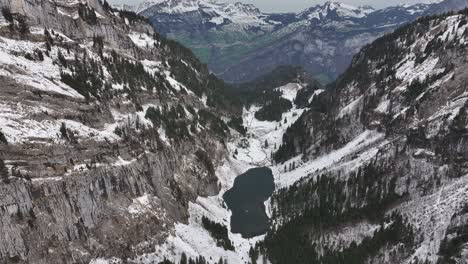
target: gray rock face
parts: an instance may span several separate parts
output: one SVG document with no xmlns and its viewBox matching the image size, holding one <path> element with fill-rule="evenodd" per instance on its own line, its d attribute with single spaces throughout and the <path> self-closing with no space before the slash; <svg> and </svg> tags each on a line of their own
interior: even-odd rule
<svg viewBox="0 0 468 264">
<path fill-rule="evenodd" d="M 133 164 L 116 168 L 97 168 L 84 173 L 61 179 L 35 178 L 30 182 L 16 180 L 9 184 L 1 186 L 2 197 L 1 202 L 2 213 L 1 230 L 4 235 L 0 241 L 2 258 L 17 259 L 38 263 L 62 262 L 71 263 L 81 262 L 86 263 L 94 256 L 129 257 L 138 252 L 152 251 L 151 245 L 163 241 L 167 229 L 176 221 L 183 221 L 186 216 L 185 204 L 188 199 L 194 199 L 197 194 L 196 190 L 169 189 L 170 182 L 183 188 L 190 183 L 174 182 L 174 175 L 185 173 L 175 169 L 181 167 L 174 155 L 167 156 L 162 153 L 157 155 L 149 155 Z M 150 195 L 150 203 L 146 205 L 145 211 L 136 216 L 130 213 L 128 208 L 132 205 L 132 198 L 139 197 L 145 194 Z M 200 187 L 205 195 L 216 192 L 216 180 L 211 188 Z M 178 198 L 174 197 L 174 191 L 184 192 Z M 140 248 L 139 243 L 147 243 L 144 248 Z M 190 173 L 187 178 L 196 176 Z M 198 188 L 191 184 L 189 188 Z"/>
<path fill-rule="evenodd" d="M 194 93 L 195 86 L 203 88 L 209 72 L 200 66 L 195 58 L 180 53 L 181 47 L 151 36 L 152 27 L 141 18 L 132 18 L 110 12 L 95 1 L 79 4 L 65 1 L 2 1 L 0 5 L 10 7 L 15 17 L 26 16 L 32 33 L 22 34 L 5 26 L 0 29 L 0 79 L 2 86 L 0 93 L 0 130 L 7 140 L 8 144 L 0 143 L 0 158 L 5 161 L 7 173 L 0 180 L 0 263 L 86 263 L 98 257 L 128 259 L 154 251 L 154 246 L 164 241 L 175 222 L 186 222 L 188 204 L 199 196 L 215 195 L 219 190 L 218 181 L 213 169 L 227 152 L 223 140 L 229 137 L 229 131 L 214 130 L 213 122 L 223 122 L 219 117 L 228 118 L 229 111 L 207 106 L 204 100 L 212 101 L 212 91 L 204 89 L 199 97 Z M 76 85 L 80 80 L 73 79 L 78 73 L 84 78 L 97 75 L 103 83 L 96 82 L 88 93 L 83 90 L 87 82 Z M 172 65 L 176 62 L 187 67 L 183 76 L 196 76 L 186 87 L 180 73 Z M 78 10 L 84 7 L 96 13 L 97 21 L 88 21 L 79 15 Z M 148 108 L 159 109 L 165 116 L 164 121 L 149 120 Z M 213 113 L 212 119 L 202 119 L 198 114 L 199 110 Z M 65 79 L 64 72 L 70 72 L 72 81 Z M 132 65 L 140 65 L 137 71 L 131 72 Z M 189 134 L 184 137 L 176 137 L 176 132 Z M 135 73 L 142 79 L 135 80 Z M 117 66 L 125 62 L 126 67 Z"/>
<path fill-rule="evenodd" d="M 11 6 L 12 12 L 24 15 L 28 18 L 28 22 L 32 25 L 40 25 L 47 28 L 55 28 L 60 29 L 63 34 L 73 39 L 88 40 L 96 36 L 100 36 L 104 38 L 109 45 L 115 48 L 126 50 L 130 50 L 134 45 L 125 35 L 129 33 L 130 29 L 127 25 L 116 19 L 109 20 L 107 19 L 98 19 L 97 23 L 91 25 L 83 20 L 77 18 L 78 14 L 77 11 L 78 3 L 63 1 L 44 1 L 40 0 L 28 1 L 20 1 L 22 0 L 12 1 L 4 0 L 3 6 Z M 91 0 L 83 2 L 95 9 L 98 15 L 105 12 L 98 1 Z M 152 32 L 151 27 L 147 24 L 133 25 L 133 27 L 142 32 Z"/>
</svg>

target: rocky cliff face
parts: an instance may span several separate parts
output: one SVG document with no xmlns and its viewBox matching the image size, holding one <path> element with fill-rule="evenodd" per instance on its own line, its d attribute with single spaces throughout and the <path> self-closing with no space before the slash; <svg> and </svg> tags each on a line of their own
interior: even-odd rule
<svg viewBox="0 0 468 264">
<path fill-rule="evenodd" d="M 278 182 L 283 187 L 272 199 L 275 228 L 269 233 L 261 250 L 267 254 L 273 263 L 294 263 L 306 259 L 320 263 L 340 263 L 346 259 L 351 263 L 448 263 L 463 263 L 466 245 L 464 216 L 467 202 L 466 195 L 467 181 L 465 136 L 466 124 L 466 70 L 467 13 L 423 18 L 375 41 L 361 50 L 354 58 L 350 68 L 311 103 L 309 108 L 285 134 L 275 158 L 281 171 Z"/>
<path fill-rule="evenodd" d="M 115 11 L 97 1 L 2 1 L 1 6 L 13 15 L 3 17 L 0 32 L 0 77 L 2 84 L 0 95 L 1 166 L 0 201 L 0 263 L 86 263 L 98 257 L 133 260 L 142 253 L 154 252 L 154 246 L 164 241 L 175 222 L 187 222 L 188 203 L 197 197 L 216 194 L 219 190 L 218 182 L 214 169 L 226 153 L 225 141 L 231 133 L 224 121 L 240 112 L 238 104 L 227 97 L 223 83 L 210 74 L 187 49 L 154 33 L 146 20 L 131 13 Z"/>
<path fill-rule="evenodd" d="M 366 44 L 406 23 L 410 22 L 421 16 L 446 12 L 467 7 L 466 1 L 454 0 L 448 0 L 410 6 L 404 5 L 375 10 L 367 6 L 355 7 L 335 2 L 328 2 L 323 5 L 314 6 L 298 14 L 262 14 L 256 9 L 249 6 L 217 3 L 212 1 L 159 1 L 151 7 L 141 11 L 141 14 L 149 18 L 155 27 L 169 37 L 177 40 L 193 50 L 202 61 L 208 64 L 211 70 L 226 81 L 239 83 L 251 80 L 271 71 L 279 65 L 301 65 L 318 79 L 324 82 L 333 80 L 348 67 L 353 56 Z"/>
</svg>

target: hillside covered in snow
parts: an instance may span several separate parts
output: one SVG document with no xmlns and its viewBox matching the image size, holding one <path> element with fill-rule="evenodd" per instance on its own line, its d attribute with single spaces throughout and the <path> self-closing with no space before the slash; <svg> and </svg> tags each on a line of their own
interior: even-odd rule
<svg viewBox="0 0 468 264">
<path fill-rule="evenodd" d="M 242 114 L 241 104 L 230 95 L 225 84 L 212 75 L 187 49 L 175 42 L 165 39 L 155 32 L 145 18 L 130 12 L 114 10 L 106 2 L 92 1 L 13 1 L 1 1 L 2 12 L 0 27 L 0 177 L 0 263 L 87 263 L 104 259 L 123 262 L 154 251 L 174 231 L 175 223 L 188 223 L 190 203 L 200 196 L 216 195 L 221 190 L 215 170 L 228 154 L 226 140 L 236 133 L 232 120 L 237 120 Z"/>
<path fill-rule="evenodd" d="M 467 209 L 468 199 L 467 100 L 468 11 L 463 11 L 421 18 L 363 47 L 352 60 L 351 66 L 335 81 L 324 87 L 299 67 L 283 66 L 250 81 L 233 87 L 219 79 L 186 48 L 154 31 L 148 19 L 131 12 L 112 8 L 107 2 L 66 0 L 48 1 L 1 0 L 0 25 L 0 255 L 0 263 L 155 263 L 160 264 L 187 263 L 464 263 L 467 258 Z M 271 226 L 266 234 L 248 238 L 232 232 L 230 211 L 223 199 L 238 175 L 256 167 L 270 167 L 276 190 L 264 204 Z M 262 14 L 252 6 L 239 4 L 221 5 L 212 1 L 173 1 L 153 2 L 177 13 L 202 7 L 215 25 L 224 26 L 241 23 L 243 16 L 256 17 L 240 29 L 251 30 L 252 24 L 267 28 L 290 22 Z M 370 17 L 377 12 L 369 7 L 354 8 L 343 4 L 330 3 L 300 13 L 310 21 L 352 21 Z"/>
<path fill-rule="evenodd" d="M 276 181 L 279 188 L 271 199 L 271 209 L 274 226 L 257 248 L 257 254 L 264 255 L 273 263 L 465 263 L 467 258 L 466 219 L 468 200 L 466 195 L 468 187 L 466 141 L 467 124 L 466 115 L 467 96 L 465 84 L 467 79 L 466 64 L 468 33 L 468 13 L 464 11 L 422 18 L 387 35 L 366 46 L 355 56 L 351 65 L 339 79 L 327 87 L 292 126 L 288 128 L 273 158 L 279 172 Z"/>
</svg>

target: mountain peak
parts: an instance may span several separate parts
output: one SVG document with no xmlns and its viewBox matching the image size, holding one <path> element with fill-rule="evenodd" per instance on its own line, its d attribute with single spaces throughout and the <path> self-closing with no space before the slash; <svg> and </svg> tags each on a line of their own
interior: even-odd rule
<svg viewBox="0 0 468 264">
<path fill-rule="evenodd" d="M 306 17 L 311 20 L 314 19 L 320 20 L 334 16 L 344 18 L 361 18 L 376 10 L 370 6 L 366 5 L 362 5 L 358 7 L 338 2 L 332 1 L 328 1 L 321 5 L 317 5 L 314 7 L 312 7 L 299 14 L 300 17 Z"/>
<path fill-rule="evenodd" d="M 266 19 L 266 15 L 262 14 L 258 8 L 251 4 L 247 4 L 239 2 L 233 3 L 227 3 L 216 0 L 156 0 L 158 4 L 152 5 L 146 5 L 146 8 L 138 10 L 139 13 L 148 16 L 152 16 L 156 14 L 163 14 L 172 16 L 177 21 L 183 21 L 187 14 L 193 15 L 197 17 L 196 21 L 201 27 L 217 25 L 235 24 L 239 26 L 239 28 L 245 28 L 267 26 L 271 26 L 270 22 Z"/>
<path fill-rule="evenodd" d="M 118 8 L 122 8 L 133 11 L 137 13 L 141 13 L 151 8 L 156 9 L 158 13 L 168 13 L 172 14 L 181 13 L 185 13 L 194 11 L 199 10 L 208 10 L 213 11 L 221 10 L 228 13 L 242 13 L 246 15 L 260 15 L 261 11 L 253 5 L 240 2 L 231 3 L 227 3 L 216 0 L 147 0 L 139 4 L 132 6 L 128 5 L 120 6 L 115 6 Z"/>
</svg>

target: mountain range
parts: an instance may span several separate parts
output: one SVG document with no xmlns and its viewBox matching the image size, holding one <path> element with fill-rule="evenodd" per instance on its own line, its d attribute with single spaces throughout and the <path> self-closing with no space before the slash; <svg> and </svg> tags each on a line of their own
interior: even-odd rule
<svg viewBox="0 0 468 264">
<path fill-rule="evenodd" d="M 360 49 L 340 76 L 326 86 L 315 80 L 299 66 L 281 66 L 266 74 L 233 87 L 215 76 L 188 48 L 156 32 L 148 19 L 133 12 L 114 9 L 106 1 L 90 0 L 2 0 L 0 22 L 0 235 L 0 263 L 65 263 L 118 264 L 129 263 L 186 264 L 229 263 L 294 264 L 298 263 L 463 264 L 468 258 L 468 104 L 468 10 L 422 17 L 376 39 Z M 233 213 L 223 196 L 235 186 L 236 178 L 251 169 L 267 167 L 274 185 L 272 196 L 258 200 L 266 219 L 266 233 L 246 238 L 232 228 Z M 361 7 L 360 11 L 341 5 L 340 14 L 357 20 L 375 13 L 368 7 Z M 275 25 L 271 17 L 260 16 L 266 27 Z M 304 16 L 323 17 L 324 13 L 307 12 Z"/>
<path fill-rule="evenodd" d="M 265 14 L 252 5 L 240 3 L 224 3 L 213 0 L 163 0 L 146 2 L 134 7 L 127 7 L 150 19 L 156 30 L 169 38 L 174 39 L 191 49 L 203 63 L 208 64 L 210 70 L 225 81 L 235 83 L 252 80 L 268 72 L 281 65 L 299 65 L 324 83 L 334 79 L 345 70 L 354 54 L 362 47 L 388 32 L 421 16 L 435 14 L 453 10 L 458 10 L 467 6 L 466 1 L 460 0 L 431 1 L 414 5 L 402 5 L 376 10 L 369 6 L 356 7 L 336 2 L 329 2 L 309 8 L 297 14 L 289 13 Z"/>
</svg>

